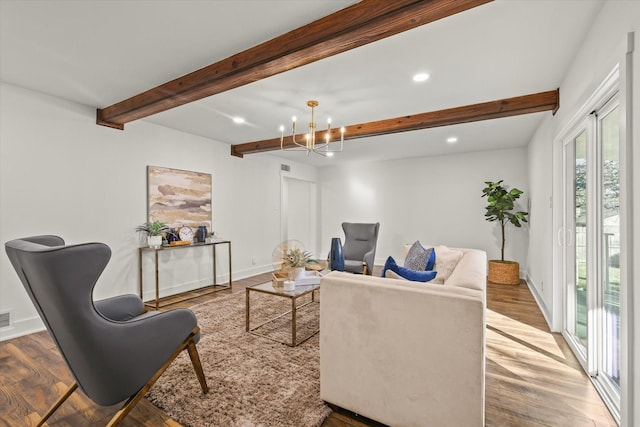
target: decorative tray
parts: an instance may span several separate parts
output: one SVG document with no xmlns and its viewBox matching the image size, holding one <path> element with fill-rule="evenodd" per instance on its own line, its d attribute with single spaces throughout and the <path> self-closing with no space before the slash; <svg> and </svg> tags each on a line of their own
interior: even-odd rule
<svg viewBox="0 0 640 427">
<path fill-rule="evenodd" d="M 180 246 L 189 245 L 192 243 L 188 241 L 172 241 L 174 242 L 170 242 L 168 246 Z"/>
</svg>

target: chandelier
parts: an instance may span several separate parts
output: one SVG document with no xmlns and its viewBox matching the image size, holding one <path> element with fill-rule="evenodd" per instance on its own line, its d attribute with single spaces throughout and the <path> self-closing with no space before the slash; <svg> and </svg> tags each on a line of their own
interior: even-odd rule
<svg viewBox="0 0 640 427">
<path fill-rule="evenodd" d="M 292 130 L 291 139 L 295 147 L 287 148 L 284 147 L 284 126 L 280 126 L 281 138 L 281 150 L 301 151 L 305 151 L 307 156 L 311 152 L 329 157 L 333 156 L 333 153 L 343 151 L 344 133 L 346 128 L 340 127 L 340 138 L 339 147 L 335 147 L 339 142 L 331 142 L 331 118 L 327 118 L 327 128 L 322 142 L 317 141 L 315 117 L 314 116 L 314 109 L 320 104 L 315 100 L 309 100 L 306 105 L 311 108 L 311 120 L 308 127 L 308 132 L 302 137 L 296 134 L 296 116 L 292 117 Z"/>
</svg>

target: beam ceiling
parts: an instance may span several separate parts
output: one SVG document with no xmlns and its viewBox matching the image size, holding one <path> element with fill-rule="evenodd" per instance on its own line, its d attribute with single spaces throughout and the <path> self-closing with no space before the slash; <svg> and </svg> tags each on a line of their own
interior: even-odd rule
<svg viewBox="0 0 640 427">
<path fill-rule="evenodd" d="M 97 124 L 122 130 L 127 123 L 269 77 L 397 34 L 484 4 L 494 0 L 365 0 L 220 61 L 97 111 Z"/>
<path fill-rule="evenodd" d="M 559 89 L 527 95 L 441 110 L 353 125 L 345 126 L 344 140 L 375 136 L 408 131 L 507 117 L 546 111 L 551 111 L 555 114 L 559 107 Z M 231 146 L 231 154 L 238 157 L 248 154 L 279 150 L 281 142 L 279 137 L 271 139 L 244 143 Z M 331 141 L 340 140 L 340 128 L 332 128 L 331 133 Z M 289 136 L 284 138 L 284 148 L 296 147 Z"/>
</svg>

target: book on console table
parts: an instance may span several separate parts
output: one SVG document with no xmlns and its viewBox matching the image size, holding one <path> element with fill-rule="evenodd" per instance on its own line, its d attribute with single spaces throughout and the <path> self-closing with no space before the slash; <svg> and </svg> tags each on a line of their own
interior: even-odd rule
<svg viewBox="0 0 640 427">
<path fill-rule="evenodd" d="M 315 271 L 305 271 L 305 276 L 296 278 L 295 283 L 296 286 L 300 286 L 309 285 L 319 284 L 322 276 L 319 272 Z"/>
</svg>

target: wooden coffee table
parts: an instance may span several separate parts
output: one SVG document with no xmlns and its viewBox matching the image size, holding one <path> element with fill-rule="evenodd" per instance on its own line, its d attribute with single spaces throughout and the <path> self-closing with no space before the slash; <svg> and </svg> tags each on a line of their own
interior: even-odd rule
<svg viewBox="0 0 640 427">
<path fill-rule="evenodd" d="M 315 297 L 315 292 L 320 289 L 320 284 L 297 286 L 293 291 L 286 291 L 281 287 L 274 286 L 272 282 L 246 287 L 246 331 L 255 335 L 263 337 L 294 347 L 304 342 L 320 331 L 319 329 L 315 331 L 308 336 L 297 342 L 296 319 L 297 310 L 310 304 L 319 303 Z M 254 327 L 250 327 L 250 296 L 252 292 L 259 292 L 283 298 L 287 298 L 291 300 L 291 310 L 268 320 Z M 281 341 L 272 337 L 256 332 L 258 328 L 289 314 L 291 314 L 291 342 Z M 300 305 L 296 305 L 296 300 L 311 293 L 311 301 Z"/>
</svg>

